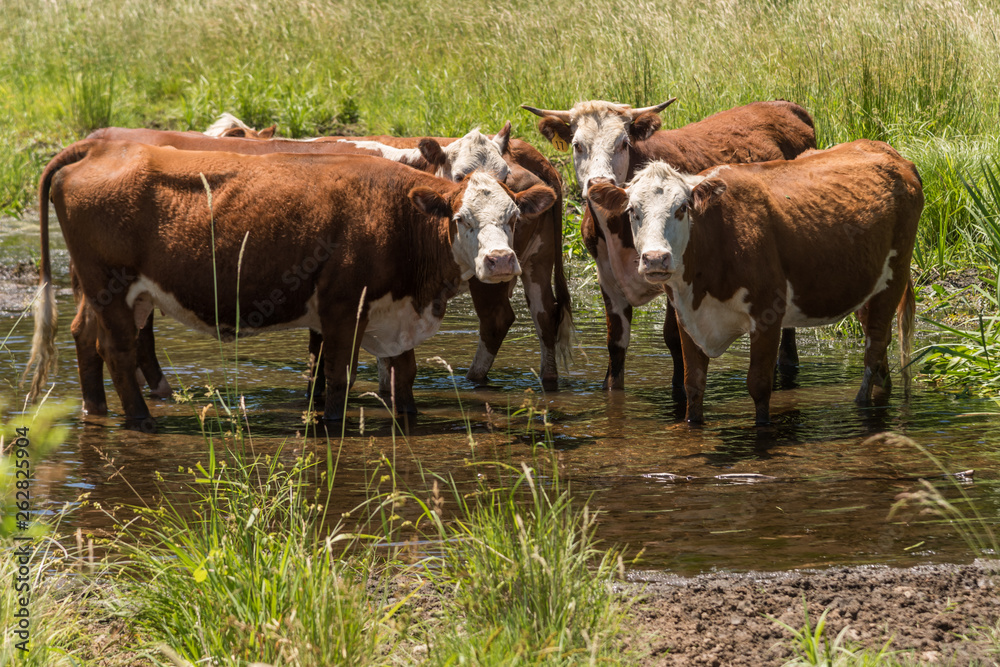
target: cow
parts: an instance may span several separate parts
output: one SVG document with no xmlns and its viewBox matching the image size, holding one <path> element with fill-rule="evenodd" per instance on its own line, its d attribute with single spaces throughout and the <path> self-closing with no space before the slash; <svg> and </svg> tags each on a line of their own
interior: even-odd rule
<svg viewBox="0 0 1000 667">
<path fill-rule="evenodd" d="M 437 331 L 448 299 L 467 289 L 471 277 L 486 283 L 507 282 L 522 272 L 511 245 L 516 218 L 540 213 L 555 202 L 555 192 L 540 184 L 517 194 L 489 175 L 477 171 L 456 184 L 400 164 L 369 156 L 272 154 L 255 156 L 216 152 L 193 152 L 118 141 L 84 140 L 66 148 L 46 166 L 39 185 L 43 291 L 37 305 L 31 362 L 35 369 L 30 396 L 38 396 L 53 360 L 55 325 L 47 230 L 48 202 L 51 197 L 83 293 L 97 322 L 100 347 L 130 426 L 152 424 L 136 375 L 136 336 L 155 306 L 187 325 L 227 338 L 276 329 L 308 327 L 323 332 L 327 389 L 324 419 L 340 420 L 361 347 L 390 361 L 397 411 L 415 412 L 412 388 L 415 368 L 406 352 Z"/>
<path fill-rule="evenodd" d="M 522 253 L 523 279 L 543 350 L 543 382 L 549 390 L 557 384 L 556 356 L 568 357 L 572 319 L 569 293 L 561 263 L 561 213 L 561 182 L 557 173 L 543 156 L 523 141 L 509 140 L 510 123 L 491 139 L 475 130 L 460 139 L 393 139 L 428 153 L 430 160 L 410 154 L 407 163 L 429 172 L 438 173 L 442 166 L 442 154 L 449 173 L 453 175 L 468 167 L 469 157 L 478 155 L 482 164 L 518 192 L 542 183 L 556 188 L 556 206 L 539 214 L 523 216 L 515 231 L 515 247 Z M 250 154 L 269 154 L 275 152 L 322 154 L 338 153 L 380 155 L 387 146 L 380 143 L 373 149 L 332 138 L 328 141 L 305 141 L 278 139 L 259 141 L 231 138 L 207 138 L 201 133 L 119 128 L 105 128 L 90 134 L 89 139 L 132 141 L 187 150 L 218 150 Z M 513 284 L 491 285 L 472 279 L 469 287 L 480 322 L 480 343 L 468 376 L 471 381 L 484 382 L 496 353 L 515 317 L 508 296 Z M 103 379 L 103 362 L 96 348 L 96 321 L 85 300 L 77 298 L 80 305 L 73 326 L 77 349 L 85 411 L 91 414 L 106 414 Z M 156 358 L 152 326 L 145 326 L 139 332 L 139 366 L 153 396 L 168 397 L 173 393 Z M 310 331 L 310 388 L 318 384 L 317 395 L 323 392 L 322 366 L 315 366 L 322 340 L 320 332 Z M 381 391 L 389 392 L 385 360 L 379 362 Z M 557 295 L 553 298 L 548 276 L 553 275 Z"/>
<path fill-rule="evenodd" d="M 805 109 L 786 101 L 758 102 L 727 110 L 674 130 L 661 130 L 660 112 L 676 99 L 672 98 L 663 103 L 640 109 L 604 101 L 582 101 L 569 110 L 543 110 L 525 105 L 524 109 L 541 117 L 538 130 L 558 147 L 572 146 L 575 174 L 586 199 L 593 184 L 602 182 L 623 186 L 649 161 L 664 160 L 684 173 L 696 173 L 715 165 L 792 158 L 816 145 L 813 123 Z M 603 385 L 605 390 L 624 389 L 625 356 L 629 345 L 632 309 L 647 303 L 661 293 L 635 272 L 638 261 L 626 218 L 608 219 L 587 205 L 580 230 L 589 253 L 595 258 L 606 312 L 609 362 Z M 672 387 L 675 399 L 682 400 L 684 370 L 681 343 L 673 307 L 668 303 L 662 334 L 673 359 Z M 781 366 L 796 366 L 798 362 L 793 329 L 783 334 Z"/>
<path fill-rule="evenodd" d="M 571 299 L 563 267 L 562 246 L 562 183 L 558 172 L 540 152 L 528 143 L 517 139 L 505 139 L 510 130 L 509 122 L 491 141 L 496 142 L 508 168 L 506 183 L 514 191 L 540 184 L 546 185 L 558 193 L 555 205 L 541 214 L 522 218 L 515 230 L 514 247 L 522 267 L 521 279 L 526 299 L 541 346 L 541 382 L 545 391 L 558 389 L 558 366 L 567 363 L 571 354 L 572 320 Z M 469 141 L 473 132 L 460 139 L 438 137 L 404 138 L 381 135 L 361 138 L 325 137 L 320 141 L 339 141 L 376 151 L 392 159 L 412 159 L 413 151 L 418 150 L 436 175 L 453 179 L 463 176 L 475 164 L 483 164 L 501 179 L 504 172 L 494 167 L 495 157 L 489 162 L 490 150 L 483 140 Z M 502 342 L 516 318 L 510 300 L 513 285 L 484 284 L 470 281 L 470 292 L 480 323 L 480 336 L 475 355 L 466 377 L 477 385 L 485 382 Z"/>
<path fill-rule="evenodd" d="M 915 313 L 910 263 L 923 201 L 921 180 L 914 166 L 886 143 L 861 139 L 791 160 L 721 166 L 693 175 L 684 175 L 662 160 L 650 163 L 637 173 L 624 191 L 607 180 L 591 184 L 590 200 L 608 216 L 626 215 L 639 261 L 636 273 L 654 289 L 667 294 L 680 319 L 688 422 L 703 422 L 703 399 L 709 358 L 719 357 L 740 335 L 750 334 L 750 361 L 746 384 L 754 402 L 756 424 L 766 425 L 781 328 L 829 325 L 856 311 L 865 333 L 864 376 L 855 402 L 863 406 L 871 404 L 876 388 L 887 395 L 890 384 L 887 351 L 895 311 L 905 382 Z"/>
</svg>

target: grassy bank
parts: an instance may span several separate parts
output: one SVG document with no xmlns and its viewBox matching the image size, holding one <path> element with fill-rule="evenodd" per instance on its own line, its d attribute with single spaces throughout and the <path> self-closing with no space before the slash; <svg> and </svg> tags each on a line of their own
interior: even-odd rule
<svg viewBox="0 0 1000 667">
<path fill-rule="evenodd" d="M 459 7 L 439 0 L 330 4 L 291 0 L 263 0 L 250 6 L 230 0 L 181 1 L 164 5 L 146 0 L 73 1 L 11 0 L 0 5 L 0 20 L 7 28 L 0 40 L 0 208 L 15 212 L 32 200 L 38 172 L 53 149 L 105 124 L 203 130 L 221 111 L 231 111 L 256 127 L 278 122 L 281 134 L 297 137 L 336 132 L 457 135 L 476 125 L 494 129 L 510 118 L 516 135 L 543 144 L 533 118 L 517 106 L 567 107 L 583 98 L 602 98 L 647 106 L 675 95 L 681 100 L 664 114 L 666 126 L 679 126 L 725 108 L 759 99 L 785 98 L 802 104 L 815 116 L 820 146 L 862 137 L 887 140 L 916 162 L 924 179 L 927 202 L 917 259 L 920 267 L 947 267 L 972 258 L 976 234 L 961 181 L 986 156 L 1000 156 L 1000 141 L 994 135 L 999 119 L 1000 8 L 983 3 L 907 0 L 795 3 L 761 0 L 706 3 L 684 0 L 668 6 L 599 0 L 582 11 L 568 3 L 519 2 L 513 5 L 474 0 Z"/>
</svg>

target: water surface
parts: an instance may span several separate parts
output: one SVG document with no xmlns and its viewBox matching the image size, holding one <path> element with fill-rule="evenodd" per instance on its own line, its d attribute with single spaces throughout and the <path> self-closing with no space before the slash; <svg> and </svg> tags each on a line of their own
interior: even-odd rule
<svg viewBox="0 0 1000 667">
<path fill-rule="evenodd" d="M 884 430 L 904 434 L 932 452 L 949 471 L 976 469 L 976 481 L 963 487 L 982 514 L 1000 516 L 1000 488 L 996 484 L 1000 447 L 1000 419 L 962 415 L 996 409 L 995 404 L 918 384 L 907 402 L 898 390 L 886 407 L 859 409 L 852 402 L 861 379 L 861 342 L 831 338 L 829 330 L 800 330 L 801 367 L 795 379 L 783 378 L 772 400 L 773 427 L 758 430 L 744 382 L 748 356 L 744 340 L 711 365 L 706 400 L 706 426 L 693 429 L 683 422 L 669 392 L 670 359 L 661 339 L 663 303 L 637 313 L 628 359 L 625 391 L 609 394 L 600 389 L 606 363 L 604 320 L 591 269 L 581 263 L 572 265 L 578 339 L 575 361 L 557 392 L 544 394 L 537 380 L 538 345 L 519 289 L 515 297 L 518 319 L 498 356 L 488 388 L 475 388 L 461 379 L 475 350 L 477 324 L 467 295 L 452 301 L 441 332 L 417 349 L 419 370 L 415 393 L 421 415 L 406 437 L 393 436 L 392 421 L 376 399 L 359 395 L 377 388 L 374 358 L 363 353 L 344 439 L 300 438 L 307 404 L 303 377 L 307 337 L 304 331 L 269 334 L 224 345 L 160 316 L 154 323 L 159 355 L 173 387 L 191 387 L 192 402 L 149 401 L 160 430 L 154 435 L 123 430 L 117 397 L 108 381 L 109 418 L 68 417 L 66 442 L 40 470 L 36 497 L 48 496 L 50 506 L 75 500 L 84 491 L 102 507 L 82 507 L 71 516 L 72 525 L 95 531 L 111 527 L 106 510 L 114 505 L 151 503 L 166 489 L 180 489 L 190 477 L 186 471 L 207 459 L 207 447 L 196 414 L 207 402 L 206 386 L 244 396 L 254 452 L 294 457 L 305 448 L 325 460 L 329 446 L 338 458 L 333 514 L 348 510 L 364 499 L 374 462 L 382 452 L 394 461 L 401 484 L 425 494 L 428 471 L 454 475 L 467 484 L 477 477 L 471 461 L 501 460 L 516 463 L 531 459 L 535 446 L 553 454 L 577 497 L 602 511 L 598 535 L 609 544 L 628 544 L 630 554 L 643 553 L 635 568 L 691 574 L 714 570 L 777 570 L 813 566 L 971 561 L 973 554 L 953 529 L 911 512 L 909 524 L 886 518 L 897 494 L 918 489 L 917 478 L 941 474 L 927 456 L 905 441 L 868 439 Z M 80 400 L 69 324 L 74 310 L 71 295 L 60 292 L 59 366 L 52 398 Z M 0 372 L 12 376 L 26 364 L 31 334 L 30 320 L 14 325 L 17 315 L 1 314 L 0 331 L 11 331 Z M 0 242 L 0 263 L 25 256 L 38 238 L 29 226 Z M 66 285 L 66 257 L 57 252 L 57 280 Z M 767 476 L 771 479 L 716 478 L 737 473 Z M 547 411 L 550 445 L 546 445 L 541 410 Z M 456 373 L 450 374 L 434 357 L 449 361 Z M 530 425 L 525 404 L 537 411 Z M 941 480 L 950 497 L 958 494 Z"/>
</svg>

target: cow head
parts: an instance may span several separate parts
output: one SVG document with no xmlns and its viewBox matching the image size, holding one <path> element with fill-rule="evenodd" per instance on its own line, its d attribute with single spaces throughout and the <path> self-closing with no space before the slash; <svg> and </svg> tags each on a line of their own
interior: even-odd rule
<svg viewBox="0 0 1000 667">
<path fill-rule="evenodd" d="M 626 181 L 629 165 L 629 144 L 646 139 L 661 126 L 661 121 L 657 114 L 677 98 L 672 98 L 666 102 L 652 107 L 634 109 L 629 106 L 603 101 L 580 102 L 568 111 L 541 110 L 522 104 L 523 108 L 541 117 L 538 130 L 551 141 L 556 137 L 572 147 L 575 172 L 584 197 L 588 197 L 591 186 L 595 183 L 603 181 L 621 185 Z"/>
<path fill-rule="evenodd" d="M 435 174 L 439 177 L 455 182 L 459 182 L 475 170 L 483 171 L 494 176 L 501 181 L 505 181 L 509 172 L 509 168 L 502 155 L 507 151 L 511 126 L 509 120 L 492 140 L 475 128 L 463 137 L 443 147 L 433 138 L 423 138 L 419 144 L 419 150 L 424 159 L 436 168 Z"/>
<path fill-rule="evenodd" d="M 610 215 L 629 214 L 635 248 L 639 258 L 638 273 L 651 283 L 667 283 L 673 275 L 683 275 L 683 257 L 690 237 L 691 213 L 702 214 L 726 191 L 726 183 L 713 175 L 706 176 L 681 174 L 664 162 L 652 162 L 636 174 L 628 188 L 623 190 L 609 182 L 597 182 L 591 189 L 591 201 Z"/>
<path fill-rule="evenodd" d="M 534 215 L 546 211 L 555 202 L 555 192 L 545 185 L 537 185 L 516 194 L 494 178 L 477 170 L 462 181 L 459 188 L 447 196 L 429 187 L 417 187 L 410 191 L 409 198 L 418 209 L 429 215 L 449 218 L 453 255 L 462 271 L 462 280 L 467 280 L 474 276 L 484 283 L 506 282 L 521 274 L 521 268 L 512 247 L 515 221 L 522 215 Z"/>
</svg>

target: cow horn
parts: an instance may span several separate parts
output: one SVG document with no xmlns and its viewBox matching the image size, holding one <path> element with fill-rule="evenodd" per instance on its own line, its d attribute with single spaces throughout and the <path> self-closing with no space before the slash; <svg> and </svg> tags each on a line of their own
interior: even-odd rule
<svg viewBox="0 0 1000 667">
<path fill-rule="evenodd" d="M 637 109 L 632 109 L 628 112 L 633 119 L 644 113 L 649 112 L 658 113 L 674 102 L 677 98 L 673 97 L 663 103 L 649 107 Z"/>
<path fill-rule="evenodd" d="M 545 110 L 539 109 L 526 105 L 521 105 L 522 108 L 540 117 L 552 116 L 568 124 L 570 121 L 570 111 L 568 110 L 559 111 L 553 110 Z"/>
</svg>

